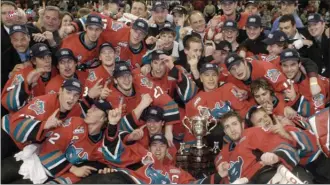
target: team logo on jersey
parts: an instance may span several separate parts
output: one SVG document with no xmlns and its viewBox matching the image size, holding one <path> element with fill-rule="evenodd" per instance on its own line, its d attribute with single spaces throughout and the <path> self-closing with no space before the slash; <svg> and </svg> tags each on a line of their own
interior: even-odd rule
<svg viewBox="0 0 330 185">
<path fill-rule="evenodd" d="M 117 31 L 123 28 L 124 26 L 124 24 L 122 23 L 113 21 L 112 24 L 111 29 L 115 31 Z"/>
<path fill-rule="evenodd" d="M 29 106 L 28 109 L 32 110 L 38 115 L 44 114 L 45 112 L 45 105 L 44 101 L 37 99 L 34 103 Z"/>
<path fill-rule="evenodd" d="M 71 119 L 73 118 L 69 118 L 65 120 L 62 124 L 63 127 L 66 127 L 70 125 L 71 123 Z"/>
<path fill-rule="evenodd" d="M 119 46 L 123 47 L 127 47 L 128 45 L 128 43 L 126 42 L 119 42 L 118 45 Z"/>
<path fill-rule="evenodd" d="M 198 106 L 197 108 L 199 111 L 200 116 L 201 116 L 208 119 L 209 117 L 210 119 L 211 114 L 209 109 L 207 108 L 209 107 Z"/>
<path fill-rule="evenodd" d="M 153 83 L 146 77 L 142 77 L 144 78 L 141 78 L 141 85 L 146 87 L 150 89 L 153 87 Z"/>
<path fill-rule="evenodd" d="M 14 86 L 19 84 L 24 81 L 24 79 L 22 75 L 20 74 L 16 75 L 15 75 L 14 79 L 11 84 L 11 86 Z"/>
<path fill-rule="evenodd" d="M 84 162 L 84 161 L 88 161 L 88 153 L 83 151 L 85 150 L 82 148 L 77 148 L 73 145 L 70 145 L 67 149 L 65 153 L 66 158 L 70 163 L 74 164 L 78 164 Z"/>
<path fill-rule="evenodd" d="M 242 169 L 244 161 L 243 160 L 241 156 L 238 156 L 238 160 L 236 161 L 230 161 L 230 166 L 228 171 L 228 175 L 230 180 L 230 183 L 234 183 L 233 182 L 241 177 Z"/>
<path fill-rule="evenodd" d="M 147 156 L 142 157 L 142 161 L 141 159 L 142 164 L 147 165 L 155 163 L 154 162 L 154 160 L 151 152 L 149 152 L 145 155 Z"/>
<path fill-rule="evenodd" d="M 222 117 L 223 115 L 231 110 L 230 103 L 227 101 L 224 102 L 222 101 L 218 102 L 216 102 L 215 107 L 211 110 L 211 114 L 214 118 L 218 119 Z"/>
<path fill-rule="evenodd" d="M 271 69 L 267 70 L 267 74 L 264 76 L 272 81 L 270 82 L 276 83 L 280 75 L 281 74 L 279 70 L 275 69 Z"/>
<path fill-rule="evenodd" d="M 81 61 L 82 59 L 82 55 L 77 55 L 76 57 L 78 61 Z"/>
<path fill-rule="evenodd" d="M 90 71 L 87 79 L 91 82 L 94 82 L 96 79 L 96 75 L 94 71 Z"/>
<path fill-rule="evenodd" d="M 73 131 L 73 134 L 81 134 L 85 132 L 83 131 L 85 131 L 83 126 L 81 126 L 79 127 Z"/>
<path fill-rule="evenodd" d="M 58 93 L 53 90 L 52 90 L 47 93 L 49 94 L 55 94 Z"/>
<path fill-rule="evenodd" d="M 314 106 L 317 108 L 323 105 L 324 105 L 324 100 L 325 98 L 323 94 L 320 93 L 316 95 L 313 97 Z"/>
<path fill-rule="evenodd" d="M 162 174 L 162 170 L 156 170 L 153 168 L 153 164 L 151 164 L 146 168 L 145 173 L 145 175 L 151 180 L 150 184 L 171 184 L 171 181 L 167 172 L 164 174 Z"/>
</svg>

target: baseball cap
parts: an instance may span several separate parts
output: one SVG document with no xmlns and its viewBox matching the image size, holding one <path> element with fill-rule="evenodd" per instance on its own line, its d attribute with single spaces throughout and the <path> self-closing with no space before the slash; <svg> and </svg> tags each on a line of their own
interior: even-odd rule
<svg viewBox="0 0 330 185">
<path fill-rule="evenodd" d="M 34 44 L 31 48 L 31 57 L 43 57 L 49 55 L 51 55 L 52 54 L 47 45 L 43 43 L 38 43 Z"/>
<path fill-rule="evenodd" d="M 281 0 L 280 3 L 284 3 L 293 4 L 297 2 L 297 0 Z"/>
<path fill-rule="evenodd" d="M 163 29 L 162 27 L 160 31 L 162 32 L 163 31 L 170 31 L 175 32 L 175 25 L 173 23 L 169 22 L 165 22 L 164 27 L 163 25 Z"/>
<path fill-rule="evenodd" d="M 225 60 L 225 64 L 228 70 L 228 72 L 231 68 L 231 67 L 244 61 L 245 60 L 236 53 L 231 53 L 229 54 L 228 55 Z"/>
<path fill-rule="evenodd" d="M 166 137 L 162 134 L 156 134 L 152 136 L 149 141 L 149 145 L 151 145 L 153 142 L 158 141 L 162 143 L 167 145 L 168 147 L 168 143 Z"/>
<path fill-rule="evenodd" d="M 231 29 L 238 30 L 238 27 L 236 21 L 228 20 L 227 19 L 224 23 L 223 27 L 221 28 L 224 29 Z"/>
<path fill-rule="evenodd" d="M 151 55 L 151 59 L 154 60 L 158 60 L 160 55 L 165 54 L 166 55 L 170 55 L 168 53 L 163 51 L 164 50 L 155 50 L 153 51 L 152 51 Z"/>
<path fill-rule="evenodd" d="M 267 38 L 262 41 L 263 42 L 268 45 L 272 45 L 280 42 L 286 42 L 284 41 L 288 42 L 289 40 L 286 34 L 283 32 L 279 30 L 277 30 L 273 32 L 269 34 L 268 34 Z"/>
<path fill-rule="evenodd" d="M 177 13 L 181 14 L 185 14 L 186 15 L 188 13 L 185 7 L 181 5 L 177 5 L 179 6 L 175 6 L 173 9 L 171 14 Z"/>
<path fill-rule="evenodd" d="M 237 0 L 221 0 L 221 3 L 232 2 L 237 2 Z"/>
<path fill-rule="evenodd" d="M 246 25 L 246 27 L 251 27 L 249 26 L 256 27 L 260 27 L 262 26 L 261 17 L 258 15 L 250 15 L 247 20 Z"/>
<path fill-rule="evenodd" d="M 164 121 L 164 111 L 161 107 L 155 106 L 149 106 L 144 113 L 143 118 L 143 120 L 148 121 L 146 120 L 152 119 L 156 121 Z"/>
<path fill-rule="evenodd" d="M 199 70 L 200 74 L 201 74 L 209 70 L 212 70 L 218 73 L 219 72 L 219 68 L 217 64 L 207 63 L 203 63 L 205 64 L 202 64 Z"/>
<path fill-rule="evenodd" d="M 76 91 L 80 93 L 82 92 L 82 87 L 81 83 L 78 79 L 74 78 L 70 78 L 70 79 L 65 80 L 62 85 L 62 88 L 64 88 L 71 91 Z"/>
<path fill-rule="evenodd" d="M 29 32 L 26 26 L 27 25 L 16 25 L 18 24 L 11 26 L 9 29 L 9 35 L 11 35 L 17 32 L 20 32 L 25 34 L 29 34 Z"/>
<path fill-rule="evenodd" d="M 156 11 L 157 9 L 158 8 L 167 9 L 167 4 L 166 6 L 165 2 L 161 1 L 156 1 L 153 6 L 152 9 L 152 11 Z"/>
<path fill-rule="evenodd" d="M 280 55 L 280 61 L 281 63 L 286 61 L 289 60 L 294 60 L 299 61 L 300 57 L 300 56 L 297 50 L 288 48 L 288 49 L 283 50 Z"/>
<path fill-rule="evenodd" d="M 100 99 L 101 100 L 96 100 L 94 101 L 94 105 L 99 109 L 103 111 L 107 114 L 108 114 L 108 111 L 112 109 L 112 108 L 111 104 L 107 101 Z"/>
<path fill-rule="evenodd" d="M 254 0 L 249 0 L 245 3 L 245 7 L 246 7 L 250 4 L 255 5 L 257 5 L 257 2 Z"/>
<path fill-rule="evenodd" d="M 97 15 L 91 14 L 87 16 L 86 23 L 85 22 L 86 26 L 91 25 L 93 25 L 103 28 L 103 23 L 101 17 Z"/>
<path fill-rule="evenodd" d="M 308 16 L 308 23 L 312 23 L 313 21 L 313 23 L 324 22 L 324 20 L 322 16 L 320 14 L 316 13 L 314 14 L 312 14 Z"/>
<path fill-rule="evenodd" d="M 135 20 L 132 26 L 133 29 L 141 30 L 143 33 L 148 34 L 149 27 L 147 22 L 145 20 L 141 19 L 136 19 L 138 20 Z"/>
<path fill-rule="evenodd" d="M 107 42 L 106 42 L 102 44 L 99 49 L 99 54 L 101 52 L 103 48 L 108 47 L 112 48 L 115 52 L 115 49 L 111 43 Z"/>
<path fill-rule="evenodd" d="M 126 61 L 120 61 L 115 63 L 115 68 L 113 74 L 114 77 L 116 78 L 121 76 L 125 74 L 132 74 L 129 66 Z"/>
<path fill-rule="evenodd" d="M 77 62 L 77 60 L 73 53 L 71 49 L 66 48 L 62 48 L 58 50 L 55 55 L 57 59 L 57 61 L 59 61 L 66 58 L 71 59 Z"/>
<path fill-rule="evenodd" d="M 223 40 L 225 41 L 220 41 L 220 42 L 215 44 L 215 50 L 222 50 L 230 52 L 232 51 L 231 46 L 232 48 L 231 43 L 227 42 L 229 41 Z"/>
</svg>

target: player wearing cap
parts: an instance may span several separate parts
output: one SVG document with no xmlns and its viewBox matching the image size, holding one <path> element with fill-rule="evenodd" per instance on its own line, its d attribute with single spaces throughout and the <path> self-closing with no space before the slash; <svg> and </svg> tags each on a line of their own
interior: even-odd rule
<svg viewBox="0 0 330 185">
<path fill-rule="evenodd" d="M 330 29 L 325 27 L 326 22 L 324 20 L 320 14 L 313 14 L 308 16 L 308 30 L 310 34 L 313 38 L 312 39 L 313 43 L 311 47 L 307 49 L 308 57 L 314 61 L 318 65 L 319 71 L 318 69 L 318 74 L 320 74 L 329 78 L 330 78 L 330 56 L 329 52 L 330 44 L 329 37 L 330 39 Z"/>
<path fill-rule="evenodd" d="M 45 87 L 51 78 L 56 75 L 56 72 L 52 66 L 51 52 L 45 44 L 39 43 L 31 46 L 31 60 L 32 66 L 28 66 L 14 73 L 10 79 L 7 82 L 2 92 L 2 105 L 10 112 L 15 112 L 22 108 L 26 104 L 34 97 L 46 94 L 45 93 Z"/>
<path fill-rule="evenodd" d="M 92 65 L 95 59 L 98 58 L 99 47 L 103 42 L 100 36 L 103 31 L 103 23 L 101 17 L 94 15 L 91 14 L 87 16 L 85 25 L 86 25 L 85 31 L 81 32 L 72 34 L 62 41 L 61 48 L 66 48 L 71 49 L 74 55 L 77 59 L 78 61 L 78 65 L 83 64 Z"/>
<path fill-rule="evenodd" d="M 188 12 L 187 11 L 185 7 L 180 5 L 178 5 L 173 8 L 171 13 L 173 16 L 173 22 L 176 27 L 175 29 L 176 31 L 176 41 L 179 41 L 180 36 L 179 29 L 185 26 L 185 24 L 187 17 Z"/>
<path fill-rule="evenodd" d="M 88 110 L 85 118 L 83 119 L 79 117 L 70 117 L 63 121 L 62 125 L 52 130 L 51 134 L 48 137 L 41 145 L 41 149 L 38 155 L 41 163 L 47 172 L 48 176 L 54 178 L 48 178 L 48 183 L 52 182 L 55 183 L 76 183 L 81 180 L 81 179 L 97 172 L 97 169 L 103 169 L 107 163 L 103 156 L 101 148 L 102 148 L 103 137 L 105 129 L 104 124 L 108 122 L 108 111 L 112 109 L 111 105 L 107 101 L 99 100 L 94 102 L 93 106 Z M 59 156 L 56 158 L 53 156 Z"/>
<path fill-rule="evenodd" d="M 109 89 L 112 91 L 106 99 L 106 100 L 111 103 L 114 108 L 118 107 L 122 104 L 122 112 L 123 116 L 132 113 L 132 118 L 138 117 L 135 109 L 143 110 L 151 104 L 159 106 L 163 108 L 165 113 L 164 115 L 166 123 L 165 129 L 165 133 L 169 141 L 173 141 L 172 129 L 172 125 L 178 123 L 180 119 L 180 115 L 179 113 L 178 106 L 172 98 L 159 86 L 158 86 L 146 77 L 141 74 L 137 70 L 131 71 L 127 63 L 122 61 L 116 63 L 114 72 L 113 74 L 114 82 Z M 123 128 L 132 129 L 128 127 L 124 126 Z M 122 124 L 126 124 L 124 121 Z"/>
<path fill-rule="evenodd" d="M 273 116 L 268 114 L 263 108 L 259 107 L 252 107 L 246 120 L 251 122 L 255 126 L 263 127 L 266 130 L 270 130 L 284 138 L 287 138 L 291 140 L 292 144 L 299 153 L 300 160 L 299 164 L 313 174 L 314 178 L 313 177 L 314 182 L 323 183 L 330 183 L 330 174 L 329 170 L 330 158 L 327 158 L 321 151 L 317 143 L 317 139 L 312 130 L 308 129 L 302 129 L 294 124 L 298 122 L 293 122 L 285 118 L 278 116 Z M 310 123 L 305 122 L 306 125 Z"/>
<path fill-rule="evenodd" d="M 235 21 L 230 20 L 226 20 L 222 28 L 222 32 L 224 40 L 228 41 L 230 43 L 232 48 L 231 48 L 233 52 L 238 52 L 239 46 L 237 39 L 237 38 L 239 34 L 239 30 Z"/>
<path fill-rule="evenodd" d="M 288 82 L 286 77 L 271 63 L 262 61 L 254 60 L 251 63 L 241 57 L 235 53 L 230 53 L 225 60 L 225 64 L 227 68 L 231 75 L 227 78 L 229 83 L 230 82 L 235 85 L 239 88 L 248 92 L 250 92 L 249 86 L 253 80 L 259 78 L 263 78 L 269 82 L 276 92 L 284 92 L 287 98 L 291 101 L 295 102 L 297 97 L 296 95 L 297 91 L 292 91 Z M 249 94 L 246 98 L 250 98 Z"/>
<path fill-rule="evenodd" d="M 276 173 L 277 169 L 271 166 L 278 163 L 282 164 L 295 174 L 299 174 L 299 178 L 308 182 L 312 182 L 308 174 L 301 167 L 297 166 L 300 159 L 298 153 L 295 149 L 295 147 L 289 139 L 284 138 L 277 134 L 272 133 L 271 131 L 261 127 L 254 127 L 245 129 L 245 124 L 241 117 L 235 112 L 228 112 L 221 120 L 221 125 L 223 126 L 228 142 L 223 148 L 215 160 L 215 165 L 218 166 L 218 172 L 223 178 L 223 183 L 232 183 L 243 178 L 245 182 L 263 184 L 267 183 Z"/>
<path fill-rule="evenodd" d="M 321 88 L 321 92 L 318 94 L 313 96 L 311 92 L 310 85 L 312 83 L 308 77 L 302 72 L 300 68 L 301 64 L 299 53 L 293 49 L 286 49 L 282 51 L 280 58 L 281 67 L 282 71 L 287 78 L 291 80 L 298 85 L 298 89 L 300 96 L 301 101 L 298 101 L 295 107 L 310 107 L 306 110 L 306 114 L 301 114 L 305 117 L 308 117 L 312 115 L 317 111 L 323 109 L 329 101 L 329 79 L 321 76 L 322 75 L 317 75 L 317 84 L 319 84 Z M 309 106 L 300 104 L 304 102 Z M 302 100 L 307 99 L 304 101 Z"/>
<path fill-rule="evenodd" d="M 245 12 L 249 14 L 249 16 L 254 15 L 259 15 L 258 4 L 259 3 L 255 0 L 248 0 L 245 4 Z"/>
<path fill-rule="evenodd" d="M 152 36 L 155 37 L 159 34 L 160 29 L 163 28 L 164 24 L 167 22 L 174 22 L 172 21 L 168 21 L 168 16 L 172 16 L 168 14 L 168 6 L 166 3 L 166 1 L 155 1 L 151 10 L 152 14 L 151 18 L 148 21 L 150 28 L 149 30 L 148 37 Z"/>
<path fill-rule="evenodd" d="M 82 112 L 81 108 L 77 103 L 82 91 L 82 87 L 80 82 L 73 78 L 65 81 L 62 86 L 58 94 L 50 94 L 36 97 L 30 101 L 27 105 L 15 113 L 10 114 L 3 117 L 2 122 L 2 129 L 11 137 L 13 142 L 15 142 L 17 147 L 21 150 L 26 145 L 32 143 L 38 142 L 42 142 L 46 135 L 47 131 L 62 124 L 64 119 L 68 117 L 76 116 L 80 116 Z M 5 150 L 7 148 L 2 148 L 2 151 L 7 151 L 6 156 L 10 151 Z M 8 145 L 2 145 L 2 147 L 11 147 L 9 142 Z M 15 145 L 14 143 L 11 144 Z"/>
<path fill-rule="evenodd" d="M 62 48 L 57 51 L 55 55 L 57 59 L 57 68 L 59 72 L 59 74 L 50 80 L 46 87 L 45 92 L 46 94 L 50 94 L 57 93 L 61 87 L 61 86 L 66 79 L 75 78 L 79 80 L 82 84 L 83 87 L 87 77 L 87 73 L 82 71 L 76 71 L 77 64 L 77 60 L 70 49 Z"/>
<path fill-rule="evenodd" d="M 246 52 L 245 58 L 246 57 L 253 57 L 254 55 L 267 54 L 268 54 L 268 52 L 266 48 L 266 44 L 262 42 L 266 37 L 264 33 L 263 34 L 263 29 L 261 21 L 261 17 L 258 15 L 250 15 L 247 20 L 246 27 L 246 31 L 248 38 L 244 41 L 242 42 L 240 46 L 240 50 L 242 50 Z"/>
<path fill-rule="evenodd" d="M 130 179 L 135 183 L 154 184 L 169 184 L 178 183 L 178 184 L 191 183 L 199 184 L 206 183 L 220 183 L 221 177 L 216 173 L 210 176 L 197 181 L 188 173 L 172 165 L 164 163 L 166 158 L 166 154 L 168 149 L 168 142 L 165 136 L 161 134 L 156 134 L 151 137 L 149 141 L 149 150 L 146 149 L 138 143 L 136 143 L 129 145 L 125 145 L 124 142 L 128 136 L 123 132 L 118 131 L 118 127 L 117 124 L 121 118 L 121 111 L 116 109 L 109 112 L 109 122 L 104 139 L 103 151 L 106 159 L 115 166 L 121 167 L 115 170 Z M 110 170 L 104 169 L 105 173 Z"/>
</svg>

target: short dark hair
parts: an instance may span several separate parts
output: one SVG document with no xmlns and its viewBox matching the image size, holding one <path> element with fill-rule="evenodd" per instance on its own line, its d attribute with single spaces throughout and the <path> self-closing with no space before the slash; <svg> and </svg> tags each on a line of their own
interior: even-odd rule
<svg viewBox="0 0 330 185">
<path fill-rule="evenodd" d="M 270 84 L 264 79 L 263 78 L 259 78 L 253 81 L 252 82 L 250 86 L 251 92 L 253 97 L 255 93 L 261 88 L 267 90 L 269 90 L 271 94 L 274 94 L 274 91 Z"/>
<path fill-rule="evenodd" d="M 184 44 L 184 48 L 189 50 L 190 48 L 190 43 L 194 42 L 197 43 L 201 43 L 202 45 L 202 41 L 200 37 L 194 36 L 192 36 L 186 40 L 183 44 Z"/>
<path fill-rule="evenodd" d="M 48 11 L 57 11 L 58 13 L 59 19 L 61 19 L 61 15 L 62 15 L 61 11 L 58 7 L 54 6 L 46 6 L 44 12 L 44 16 L 45 14 L 45 12 Z"/>
<path fill-rule="evenodd" d="M 17 8 L 17 7 L 15 3 L 11 1 L 2 1 L 1 3 L 1 7 L 4 5 L 8 5 L 13 6 L 16 10 Z"/>
<path fill-rule="evenodd" d="M 293 15 L 291 14 L 287 14 L 282 16 L 281 17 L 279 20 L 280 23 L 282 23 L 290 21 L 292 25 L 296 25 L 295 19 Z"/>
<path fill-rule="evenodd" d="M 133 0 L 132 3 L 133 6 L 133 3 L 137 2 L 141 3 L 145 6 L 145 10 L 147 10 L 147 4 L 145 0 Z"/>
<path fill-rule="evenodd" d="M 243 121 L 242 117 L 235 111 L 230 111 L 226 113 L 220 118 L 221 127 L 222 125 L 223 127 L 223 123 L 227 120 L 232 117 L 236 117 L 241 124 Z"/>
</svg>

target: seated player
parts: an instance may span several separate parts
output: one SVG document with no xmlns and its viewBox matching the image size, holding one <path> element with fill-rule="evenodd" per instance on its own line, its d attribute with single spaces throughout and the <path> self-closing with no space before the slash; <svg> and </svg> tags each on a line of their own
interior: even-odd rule
<svg viewBox="0 0 330 185">
<path fill-rule="evenodd" d="M 31 54 L 32 56 L 31 61 L 32 65 L 15 72 L 12 76 L 7 82 L 2 91 L 2 105 L 10 112 L 15 112 L 21 109 L 25 105 L 30 102 L 33 97 L 44 95 L 45 93 L 45 88 L 50 79 L 57 74 L 52 66 L 51 52 L 46 44 L 38 43 L 31 47 Z"/>
<path fill-rule="evenodd" d="M 271 166 L 280 162 L 296 175 L 298 175 L 301 180 L 311 182 L 307 173 L 301 167 L 297 166 L 299 159 L 298 153 L 292 145 L 289 140 L 282 137 L 277 134 L 274 134 L 260 127 L 255 127 L 244 129 L 245 124 L 240 116 L 235 112 L 229 112 L 222 117 L 221 122 L 229 144 L 224 145 L 220 153 L 215 160 L 216 165 L 219 173 L 223 179 L 222 183 L 232 183 L 239 179 L 246 178 L 251 183 L 265 184 L 273 177 L 277 170 Z"/>
<path fill-rule="evenodd" d="M 329 89 L 329 79 L 319 75 L 315 78 L 317 78 L 317 82 L 312 81 L 301 71 L 301 67 L 302 63 L 301 62 L 299 52 L 294 49 L 286 49 L 281 52 L 280 58 L 280 62 L 282 71 L 284 75 L 294 83 L 297 84 L 300 97 L 300 101 L 299 101 L 292 107 L 301 107 L 305 109 L 306 113 L 301 115 L 305 117 L 308 117 L 312 115 L 317 111 L 323 109 L 328 102 L 330 98 Z M 318 84 L 321 88 L 321 92 L 317 95 L 313 95 L 311 91 L 310 86 L 314 84 L 314 83 Z"/>
<path fill-rule="evenodd" d="M 87 75 L 86 72 L 78 71 L 76 70 L 77 64 L 77 60 L 70 49 L 62 48 L 57 51 L 55 57 L 56 55 L 57 61 L 57 66 L 59 73 L 59 74 L 50 80 L 46 87 L 45 92 L 47 94 L 59 93 L 58 92 L 65 79 L 75 78 L 79 80 L 82 84 L 83 87 L 86 79 L 87 79 Z"/>
<path fill-rule="evenodd" d="M 249 115 L 247 118 L 254 126 L 258 126 L 277 134 L 284 138 L 290 139 L 296 149 L 299 153 L 300 160 L 299 164 L 305 167 L 308 171 L 312 173 L 314 177 L 314 183 L 320 183 L 324 184 L 330 182 L 330 173 L 329 169 L 330 163 L 330 159 L 325 156 L 320 149 L 317 143 L 317 140 L 314 134 L 309 130 L 303 130 L 298 128 L 289 120 L 279 116 L 272 116 L 266 113 L 264 109 L 260 107 L 254 107 L 249 110 Z"/>
</svg>

